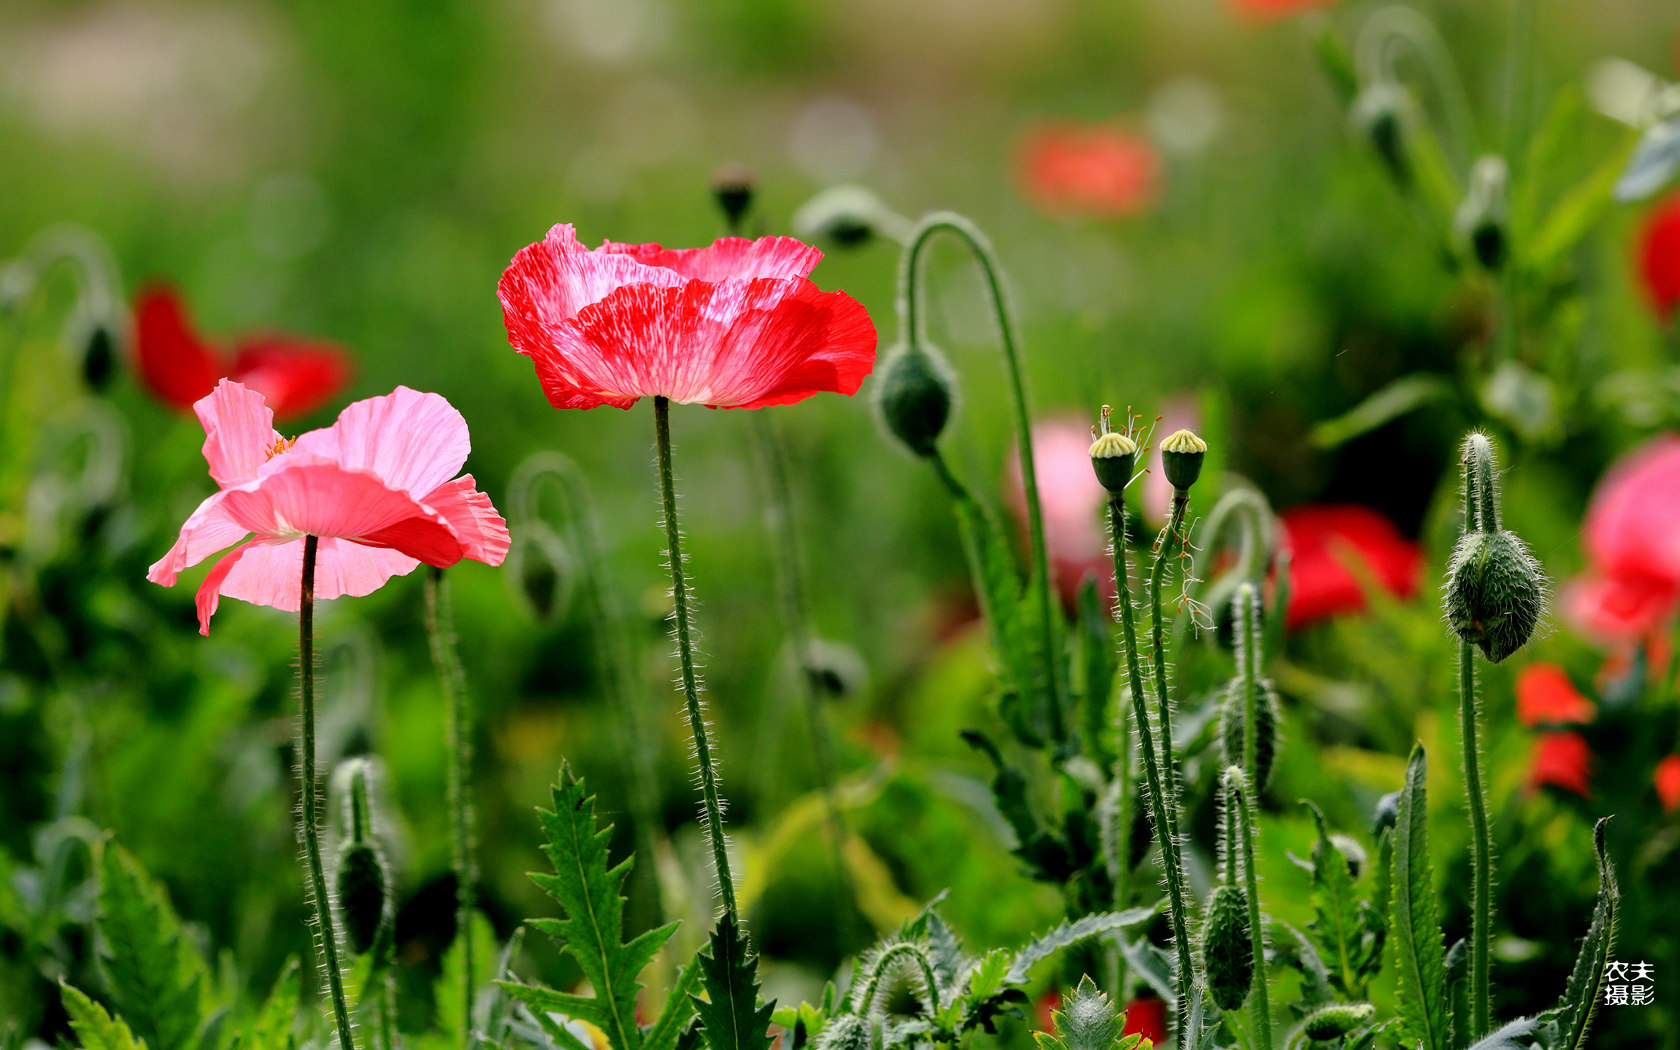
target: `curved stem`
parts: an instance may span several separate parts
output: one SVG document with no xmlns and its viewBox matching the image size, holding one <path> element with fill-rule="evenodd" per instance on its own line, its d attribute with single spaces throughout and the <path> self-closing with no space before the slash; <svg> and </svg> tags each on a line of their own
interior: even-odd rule
<svg viewBox="0 0 1680 1050">
<path fill-rule="evenodd" d="M 1032 447 L 1030 414 L 1018 348 L 995 256 L 984 235 L 968 219 L 946 211 L 925 216 L 912 234 L 900 274 L 899 308 L 903 323 L 902 339 L 909 344 L 922 339 L 917 291 L 920 284 L 921 256 L 932 237 L 941 231 L 956 235 L 970 249 L 984 276 L 997 319 L 1008 378 L 1010 382 L 1027 517 L 1035 589 L 1042 635 L 1041 643 L 1047 665 L 1048 711 L 1051 733 L 1058 743 L 1066 739 L 1062 708 L 1061 662 L 1058 658 L 1055 608 L 1053 604 L 1044 527 Z"/>
<path fill-rule="evenodd" d="M 1421 59 L 1423 67 L 1434 84 L 1445 111 L 1454 149 L 1452 157 L 1460 179 L 1466 175 L 1474 143 L 1473 118 L 1468 95 L 1451 56 L 1434 24 L 1416 10 L 1399 3 L 1376 10 L 1362 25 L 1355 43 L 1356 63 L 1366 80 L 1399 83 L 1394 43 L 1408 44 Z"/>
<path fill-rule="evenodd" d="M 425 577 L 425 618 L 433 661 L 445 695 L 448 711 L 447 746 L 450 754 L 446 792 L 451 818 L 452 863 L 456 876 L 456 936 L 461 939 L 463 955 L 463 1016 L 467 1033 L 471 1033 L 475 978 L 475 963 L 471 928 L 476 905 L 476 853 L 474 837 L 475 816 L 470 785 L 472 754 L 472 717 L 453 622 L 448 585 L 441 568 L 431 567 Z"/>
<path fill-rule="evenodd" d="M 1264 942 L 1264 928 L 1261 921 L 1254 844 L 1254 819 L 1249 800 L 1251 780 L 1245 774 L 1244 783 L 1229 784 L 1237 803 L 1236 814 L 1242 858 L 1253 961 L 1253 986 L 1250 992 L 1250 1005 L 1255 1044 L 1259 1050 L 1272 1050 L 1272 1037 Z"/>
<path fill-rule="evenodd" d="M 301 804 L 300 835 L 303 841 L 306 863 L 315 915 L 317 939 L 328 984 L 341 1050 L 355 1050 L 340 968 L 337 935 L 322 859 L 319 840 L 314 695 L 313 607 L 318 538 L 310 534 L 305 539 L 300 592 L 299 627 L 301 728 L 298 775 Z"/>
<path fill-rule="evenodd" d="M 1466 789 L 1470 810 L 1473 877 L 1470 998 L 1472 1015 L 1470 1040 L 1478 1040 L 1490 1031 L 1491 1007 L 1489 941 L 1492 917 L 1491 886 L 1491 840 L 1479 769 L 1479 746 L 1477 738 L 1474 653 L 1470 641 L 1461 641 L 1459 659 L 1461 703 L 1461 729 Z"/>
<path fill-rule="evenodd" d="M 682 685 L 700 772 L 706 827 L 712 849 L 716 880 L 725 915 L 733 922 L 738 923 L 737 907 L 728 857 L 717 778 L 704 716 L 695 664 L 688 603 L 688 586 L 682 557 L 673 473 L 669 419 L 669 399 L 661 394 L 654 398 L 657 459 L 674 603 L 673 620 L 680 662 Z"/>
<path fill-rule="evenodd" d="M 1130 691 L 1154 820 L 1169 892 L 1169 910 L 1177 959 L 1176 975 L 1181 1046 L 1197 1047 L 1201 1033 L 1187 1030 L 1193 1016 L 1191 1006 L 1199 986 L 1195 976 L 1189 928 L 1185 881 L 1173 812 L 1177 804 L 1170 767 L 1163 772 L 1152 739 L 1144 679 L 1136 634 L 1126 553 L 1125 508 L 1123 498 L 1115 496 L 1109 502 L 1112 549 L 1117 589 L 1117 605 L 1121 626 Z"/>
<path fill-rule="evenodd" d="M 939 1004 L 939 991 L 934 970 L 927 954 L 919 945 L 907 942 L 900 942 L 886 948 L 879 955 L 858 1000 L 854 1005 L 858 1013 L 867 1014 L 872 1011 L 882 983 L 894 963 L 901 956 L 907 956 L 916 964 L 927 987 L 928 998 L 936 1009 Z"/>
</svg>

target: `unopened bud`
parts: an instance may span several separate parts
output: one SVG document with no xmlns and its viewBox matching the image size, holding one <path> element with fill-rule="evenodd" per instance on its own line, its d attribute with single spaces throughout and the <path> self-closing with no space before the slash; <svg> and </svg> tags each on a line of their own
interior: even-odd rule
<svg viewBox="0 0 1680 1050">
<path fill-rule="evenodd" d="M 1112 431 L 1111 406 L 1103 405 L 1099 425 L 1093 432 L 1094 439 L 1089 448 L 1089 454 L 1097 479 L 1110 494 L 1119 495 L 1132 480 L 1137 450 L 1136 442 L 1126 434 Z"/>
<path fill-rule="evenodd" d="M 875 401 L 882 420 L 890 432 L 917 456 L 931 456 L 951 414 L 954 384 L 949 368 L 935 350 L 918 345 L 901 345 L 892 351 L 881 369 L 875 388 Z"/>
<path fill-rule="evenodd" d="M 829 1020 L 814 1043 L 815 1050 L 868 1050 L 870 1043 L 870 1033 L 866 1019 L 862 1014 L 841 1014 Z"/>
<path fill-rule="evenodd" d="M 1339 853 L 1346 866 L 1350 878 L 1357 881 L 1360 877 L 1368 860 L 1368 856 L 1364 846 L 1351 836 L 1341 833 L 1332 833 L 1329 837 L 1329 846 Z M 1315 843 L 1315 852 L 1319 848 Z M 1315 855 L 1315 862 L 1319 859 Z"/>
<path fill-rule="evenodd" d="M 1369 1021 L 1375 1015 L 1375 1007 L 1368 1003 L 1333 1003 L 1321 1007 L 1309 1014 L 1302 1023 L 1301 1032 L 1308 1040 L 1319 1041 L 1338 1040 Z"/>
<path fill-rule="evenodd" d="M 1352 108 L 1352 119 L 1358 133 L 1370 142 L 1396 181 L 1404 185 L 1410 180 L 1410 170 L 1406 150 L 1403 112 L 1407 104 L 1406 94 L 1398 85 L 1386 82 L 1374 82 L 1361 91 Z"/>
<path fill-rule="evenodd" d="M 1237 1010 L 1246 998 L 1253 979 L 1253 947 L 1247 923 L 1247 901 L 1242 891 L 1235 884 L 1225 883 L 1215 887 L 1208 900 L 1203 942 L 1204 964 L 1209 990 L 1216 1004 L 1224 1011 Z"/>
<path fill-rule="evenodd" d="M 337 858 L 333 875 L 333 888 L 338 914 L 342 920 L 347 941 L 356 954 L 364 954 L 372 948 L 386 922 L 390 919 L 389 880 L 384 859 L 374 836 L 370 781 L 370 762 L 358 757 L 345 762 L 335 774 L 335 780 L 346 787 L 346 821 L 349 827 L 349 835 Z"/>
<path fill-rule="evenodd" d="M 539 622 L 550 623 L 564 616 L 570 604 L 575 573 L 571 555 L 566 546 L 543 522 L 533 518 L 521 524 L 514 530 L 512 546 L 508 560 L 511 571 L 508 578 Z"/>
<path fill-rule="evenodd" d="M 1379 838 L 1384 829 L 1392 829 L 1397 825 L 1401 791 L 1394 791 L 1380 797 L 1373 811 L 1372 826 L 1373 837 Z"/>
<path fill-rule="evenodd" d="M 738 164 L 727 164 L 714 171 L 711 182 L 713 195 L 732 232 L 736 231 L 752 206 L 756 185 L 754 174 L 749 168 Z"/>
<path fill-rule="evenodd" d="M 1188 490 L 1199 478 L 1208 447 L 1205 441 L 1188 429 L 1181 429 L 1168 436 L 1161 444 L 1161 458 L 1164 475 L 1175 490 L 1182 492 Z"/>
<path fill-rule="evenodd" d="M 1269 680 L 1262 679 L 1257 683 L 1255 711 L 1256 768 L 1253 772 L 1255 792 L 1264 792 L 1269 785 L 1278 748 L 1280 708 L 1277 692 Z M 1223 761 L 1227 765 L 1242 766 L 1244 758 L 1244 724 L 1246 713 L 1246 692 L 1243 680 L 1240 675 L 1228 684 L 1221 709 L 1220 734 Z"/>
<path fill-rule="evenodd" d="M 1468 190 L 1455 215 L 1455 230 L 1481 265 L 1489 271 L 1499 271 L 1506 256 L 1508 207 L 1507 198 L 1508 169 L 1504 159 L 1494 154 L 1479 157 L 1472 168 Z"/>
<path fill-rule="evenodd" d="M 1535 632 L 1545 607 L 1546 579 L 1542 568 L 1523 542 L 1513 533 L 1502 530 L 1490 533 L 1474 532 L 1462 536 L 1449 564 L 1444 604 L 1447 621 L 1460 637 L 1477 645 L 1491 662 L 1499 663 L 1523 646 Z"/>
<path fill-rule="evenodd" d="M 102 391 L 108 384 L 113 373 L 116 360 L 115 338 L 110 327 L 106 324 L 97 322 L 90 326 L 83 339 L 82 368 L 83 378 L 89 388 L 95 391 Z"/>
<path fill-rule="evenodd" d="M 794 234 L 802 240 L 829 243 L 845 248 L 860 245 L 879 235 L 898 237 L 903 231 L 906 221 L 888 208 L 873 192 L 857 185 L 838 185 L 821 191 L 796 210 L 791 220 Z"/>
</svg>

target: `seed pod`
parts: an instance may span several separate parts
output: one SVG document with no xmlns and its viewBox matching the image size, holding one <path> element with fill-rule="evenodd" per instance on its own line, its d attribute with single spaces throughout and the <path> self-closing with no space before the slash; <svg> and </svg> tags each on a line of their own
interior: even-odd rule
<svg viewBox="0 0 1680 1050">
<path fill-rule="evenodd" d="M 1132 479 L 1137 449 L 1136 443 L 1126 434 L 1111 430 L 1111 406 L 1104 405 L 1101 412 L 1100 429 L 1094 428 L 1094 440 L 1088 450 L 1097 479 L 1111 495 L 1121 494 Z"/>
<path fill-rule="evenodd" d="M 1269 785 L 1278 747 L 1280 712 L 1279 698 L 1270 680 L 1262 678 L 1258 684 L 1256 699 L 1256 747 L 1255 792 L 1264 792 Z M 1244 753 L 1245 692 L 1241 676 L 1228 683 L 1221 708 L 1220 737 L 1224 764 L 1242 766 Z"/>
<path fill-rule="evenodd" d="M 1449 564 L 1444 596 L 1444 613 L 1449 624 L 1460 637 L 1477 645 L 1491 662 L 1499 663 L 1527 643 L 1537 627 L 1545 607 L 1546 576 L 1522 540 L 1508 530 L 1466 533 L 1460 539 Z"/>
<path fill-rule="evenodd" d="M 1161 458 L 1164 475 L 1176 491 L 1183 492 L 1192 487 L 1199 477 L 1208 447 L 1205 441 L 1189 429 L 1181 429 L 1168 436 L 1161 444 Z"/>
<path fill-rule="evenodd" d="M 385 865 L 376 845 L 370 840 L 349 842 L 339 854 L 334 875 L 334 885 L 339 915 L 343 922 L 347 941 L 355 953 L 364 954 L 372 947 L 389 913 Z"/>
<path fill-rule="evenodd" d="M 1204 963 L 1209 989 L 1216 1004 L 1224 1011 L 1238 1009 L 1246 998 L 1253 979 L 1253 947 L 1247 924 L 1247 903 L 1243 892 L 1234 884 L 1221 884 L 1214 889 L 1208 900 L 1203 945 Z"/>
<path fill-rule="evenodd" d="M 1495 155 L 1478 157 L 1471 172 L 1469 188 L 1455 215 L 1454 223 L 1455 231 L 1466 244 L 1475 258 L 1485 269 L 1496 272 L 1501 268 L 1506 254 L 1507 198 L 1508 169 L 1504 159 Z"/>
<path fill-rule="evenodd" d="M 875 387 L 875 399 L 878 411 L 888 430 L 914 454 L 923 457 L 931 456 L 951 413 L 954 383 L 949 369 L 936 350 L 914 344 L 899 346 L 892 351 L 882 368 Z"/>
<path fill-rule="evenodd" d="M 1321 1007 L 1309 1014 L 1302 1023 L 1301 1032 L 1309 1040 L 1333 1040 L 1341 1038 L 1367 1022 L 1374 1016 L 1375 1007 L 1368 1003 L 1334 1003 Z"/>
</svg>

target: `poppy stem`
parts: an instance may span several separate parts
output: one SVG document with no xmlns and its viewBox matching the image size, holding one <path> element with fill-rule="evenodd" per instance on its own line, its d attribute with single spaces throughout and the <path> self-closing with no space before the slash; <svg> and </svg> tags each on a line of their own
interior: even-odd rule
<svg viewBox="0 0 1680 1050">
<path fill-rule="evenodd" d="M 1491 1005 L 1489 941 L 1492 918 L 1491 882 L 1492 844 L 1480 774 L 1474 651 L 1469 639 L 1459 640 L 1459 678 L 1462 757 L 1471 830 L 1472 866 L 1472 915 L 1470 972 L 1471 1040 L 1480 1039 L 1490 1031 Z M 1484 435 L 1472 434 L 1463 445 L 1464 487 L 1464 532 L 1496 532 L 1499 528 L 1497 482 L 1491 445 Z"/>
<path fill-rule="evenodd" d="M 1161 593 L 1166 566 L 1183 542 L 1180 532 L 1186 514 L 1189 498 L 1186 490 L 1175 490 L 1169 523 L 1158 539 L 1149 585 L 1152 643 L 1152 658 L 1158 714 L 1161 762 L 1167 781 L 1168 797 L 1172 804 L 1167 811 L 1170 834 L 1176 841 L 1178 834 L 1176 795 L 1178 783 L 1172 733 L 1172 708 L 1166 654 Z"/>
<path fill-rule="evenodd" d="M 911 235 L 901 266 L 898 304 L 903 326 L 901 338 L 911 346 L 922 341 L 918 291 L 921 284 L 921 258 L 929 241 L 939 232 L 949 232 L 962 241 L 971 251 L 982 272 L 996 316 L 1007 373 L 1011 387 L 1022 479 L 1026 502 L 1034 588 L 1037 601 L 1046 674 L 1049 728 L 1058 744 L 1066 741 L 1062 707 L 1063 686 L 1060 653 L 1057 637 L 1057 611 L 1053 603 L 1043 518 L 1036 476 L 1027 393 L 1014 328 L 995 255 L 984 234 L 968 219 L 953 212 L 936 212 L 923 217 Z"/>
<path fill-rule="evenodd" d="M 1231 786 L 1238 804 L 1237 813 L 1253 958 L 1255 986 L 1251 992 L 1251 1010 L 1258 1050 L 1271 1050 L 1271 1024 L 1264 949 L 1264 928 L 1261 922 L 1254 845 L 1257 830 L 1249 799 L 1258 795 L 1260 780 L 1258 757 L 1259 660 L 1261 645 L 1258 593 L 1252 584 L 1245 582 L 1239 589 L 1236 603 L 1240 635 L 1244 705 L 1242 783 Z"/>
<path fill-rule="evenodd" d="M 329 989 L 341 1050 L 355 1050 L 340 967 L 337 935 L 321 854 L 319 838 L 319 801 L 317 791 L 314 686 L 313 611 L 318 538 L 312 534 L 305 538 L 301 580 L 299 616 L 299 669 L 301 714 L 298 776 L 301 805 L 300 836 L 303 842 L 311 896 L 315 914 L 315 932 Z"/>
<path fill-rule="evenodd" d="M 471 706 L 454 630 L 449 586 L 442 569 L 434 566 L 426 573 L 424 585 L 425 618 L 431 654 L 448 707 L 446 742 L 449 753 L 446 792 L 450 812 L 452 865 L 456 876 L 456 935 L 462 947 L 462 996 L 465 1037 L 470 1039 L 475 982 L 475 961 L 471 931 L 476 905 L 476 880 L 475 815 L 470 783 L 473 748 Z"/>
<path fill-rule="evenodd" d="M 1117 494 L 1109 499 L 1112 551 L 1117 589 L 1116 606 L 1121 625 L 1129 687 L 1155 827 L 1169 893 L 1169 912 L 1177 960 L 1176 977 L 1180 1031 L 1179 1046 L 1194 1047 L 1200 1044 L 1200 1033 L 1188 1030 L 1201 1011 L 1192 1012 L 1191 1005 L 1200 983 L 1197 979 L 1189 930 L 1189 908 L 1174 811 L 1177 804 L 1170 763 L 1164 771 L 1152 738 L 1145 683 L 1139 652 L 1126 551 L 1126 508 L 1123 498 Z"/>
<path fill-rule="evenodd" d="M 1251 774 L 1228 777 L 1228 790 L 1236 802 L 1235 813 L 1227 813 L 1227 818 L 1236 820 L 1243 872 L 1251 948 L 1253 955 L 1253 984 L 1249 993 L 1254 1045 L 1258 1050 L 1272 1050 L 1272 1039 L 1269 998 L 1265 954 L 1264 929 L 1261 919 L 1256 866 L 1255 833 L 1255 818 L 1250 802 L 1251 787 L 1255 782 Z"/>
<path fill-rule="evenodd" d="M 680 664 L 683 690 L 701 777 L 705 824 L 712 848 L 716 881 L 725 916 L 730 922 L 738 924 L 738 914 L 724 831 L 717 776 L 703 710 L 691 634 L 688 587 L 682 556 L 672 460 L 668 397 L 660 395 L 654 397 L 657 457 L 674 606 L 672 617 Z"/>
</svg>

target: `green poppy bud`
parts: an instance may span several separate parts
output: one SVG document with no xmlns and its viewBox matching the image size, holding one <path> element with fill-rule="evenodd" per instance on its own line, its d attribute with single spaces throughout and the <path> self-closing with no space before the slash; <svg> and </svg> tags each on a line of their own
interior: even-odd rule
<svg viewBox="0 0 1680 1050">
<path fill-rule="evenodd" d="M 1380 838 L 1383 829 L 1393 829 L 1398 822 L 1400 791 L 1394 791 L 1380 797 L 1373 811 L 1372 833 L 1374 838 Z"/>
<path fill-rule="evenodd" d="M 1367 86 L 1355 100 L 1352 110 L 1352 119 L 1357 132 L 1370 142 L 1396 181 L 1403 185 L 1409 181 L 1410 172 L 1405 143 L 1404 113 L 1408 101 L 1403 89 L 1397 85 L 1385 82 L 1376 82 Z"/>
<path fill-rule="evenodd" d="M 1461 537 L 1449 564 L 1444 599 L 1446 621 L 1460 637 L 1477 645 L 1491 662 L 1499 663 L 1525 644 L 1536 630 L 1546 603 L 1546 578 L 1539 564 L 1519 537 L 1505 529 L 1492 532 L 1469 532 Z"/>
<path fill-rule="evenodd" d="M 1332 833 L 1329 837 L 1329 844 L 1340 854 L 1346 865 L 1350 878 L 1356 881 L 1360 878 L 1368 858 L 1365 848 L 1355 839 L 1343 833 Z M 1315 851 L 1319 848 L 1315 844 Z"/>
<path fill-rule="evenodd" d="M 792 218 L 792 227 L 796 236 L 806 241 L 825 242 L 848 248 L 864 244 L 877 235 L 899 238 L 907 231 L 908 221 L 891 210 L 871 191 L 857 185 L 837 185 L 821 191 L 796 210 Z"/>
<path fill-rule="evenodd" d="M 1174 489 L 1180 492 L 1187 491 L 1199 478 L 1208 447 L 1205 441 L 1188 429 L 1181 429 L 1170 435 L 1161 442 L 1161 460 L 1165 476 Z"/>
<path fill-rule="evenodd" d="M 869 1050 L 870 1036 L 866 1018 L 858 1014 L 844 1014 L 830 1019 L 824 1027 L 814 1043 L 815 1050 Z"/>
<path fill-rule="evenodd" d="M 1243 892 L 1234 884 L 1222 884 L 1215 887 L 1207 902 L 1207 918 L 1203 933 L 1203 955 L 1208 987 L 1216 1004 L 1224 1011 L 1237 1010 L 1245 1000 L 1253 980 L 1253 947 L 1247 923 L 1247 902 Z"/>
<path fill-rule="evenodd" d="M 102 391 L 108 384 L 115 369 L 116 357 L 115 338 L 109 325 L 102 323 L 94 323 L 83 338 L 82 372 L 84 380 L 89 388 L 95 391 Z"/>
<path fill-rule="evenodd" d="M 565 615 L 570 605 L 576 573 L 568 547 L 543 522 L 533 519 L 515 528 L 508 560 L 510 571 L 508 579 L 539 622 L 552 623 Z"/>
<path fill-rule="evenodd" d="M 1104 405 L 1101 411 L 1100 426 L 1093 431 L 1094 440 L 1089 449 L 1094 471 L 1100 483 L 1112 496 L 1121 494 L 1133 478 L 1137 444 L 1128 434 L 1112 431 L 1111 406 Z"/>
<path fill-rule="evenodd" d="M 1308 1040 L 1319 1041 L 1337 1040 L 1349 1034 L 1372 1018 L 1376 1008 L 1370 1003 L 1333 1003 L 1316 1009 L 1306 1017 L 1301 1026 L 1301 1032 Z"/>
<path fill-rule="evenodd" d="M 388 913 L 387 877 L 383 860 L 376 845 L 371 842 L 357 843 L 351 842 L 339 855 L 334 877 L 339 916 L 342 921 L 347 941 L 355 953 L 364 954 L 371 948 Z"/>
<path fill-rule="evenodd" d="M 1471 172 L 1469 188 L 1455 215 L 1455 231 L 1485 270 L 1498 272 L 1504 261 L 1507 248 L 1507 229 L 1508 209 L 1507 196 L 1508 168 L 1503 158 L 1487 154 L 1476 161 Z"/>
<path fill-rule="evenodd" d="M 723 213 L 731 231 L 736 231 L 752 206 L 756 185 L 754 173 L 743 165 L 729 164 L 714 171 L 711 182 L 714 199 Z"/>
<path fill-rule="evenodd" d="M 1270 680 L 1262 678 L 1258 683 L 1256 699 L 1256 749 L 1255 792 L 1264 792 L 1269 785 L 1277 751 L 1280 716 L 1279 698 Z M 1220 738 L 1223 762 L 1227 765 L 1241 766 L 1243 761 L 1246 696 L 1241 676 L 1228 683 L 1221 706 L 1220 719 Z"/>
<path fill-rule="evenodd" d="M 888 430 L 914 454 L 923 457 L 931 456 L 951 414 L 954 384 L 949 368 L 935 350 L 917 345 L 900 345 L 891 352 L 878 377 L 874 392 L 877 409 Z"/>
</svg>

